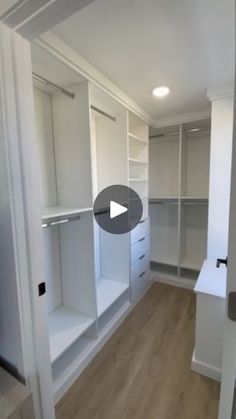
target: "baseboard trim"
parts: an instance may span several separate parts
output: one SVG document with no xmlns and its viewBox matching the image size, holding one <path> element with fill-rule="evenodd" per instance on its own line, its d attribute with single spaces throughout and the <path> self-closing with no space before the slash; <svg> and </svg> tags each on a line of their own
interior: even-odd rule
<svg viewBox="0 0 236 419">
<path fill-rule="evenodd" d="M 221 380 L 221 369 L 218 368 L 209 364 L 203 362 L 197 359 L 195 353 L 195 348 L 194 350 L 191 363 L 191 369 L 195 372 L 200 374 L 217 381 L 220 382 Z"/>
<path fill-rule="evenodd" d="M 161 275 L 159 276 L 157 272 L 153 271 L 151 271 L 151 275 L 152 279 L 154 282 L 158 282 L 174 286 L 193 290 L 196 284 L 196 281 L 194 280 L 189 279 L 179 278 L 175 276 L 167 275 Z"/>
</svg>

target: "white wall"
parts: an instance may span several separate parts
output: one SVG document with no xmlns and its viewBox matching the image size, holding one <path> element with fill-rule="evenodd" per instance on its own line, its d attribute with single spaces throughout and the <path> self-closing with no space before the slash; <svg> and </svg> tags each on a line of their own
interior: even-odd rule
<svg viewBox="0 0 236 419">
<path fill-rule="evenodd" d="M 207 253 L 208 259 L 215 259 L 219 257 L 226 257 L 228 252 L 228 234 L 229 212 L 230 189 L 231 173 L 232 141 L 233 129 L 233 96 L 229 97 L 212 100 L 212 115 L 211 138 L 210 167 L 209 209 L 208 234 L 208 251 Z"/>
</svg>

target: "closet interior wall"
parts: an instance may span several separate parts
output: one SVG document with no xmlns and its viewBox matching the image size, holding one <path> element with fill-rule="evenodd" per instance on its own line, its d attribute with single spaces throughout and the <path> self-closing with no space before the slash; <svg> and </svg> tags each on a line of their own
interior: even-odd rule
<svg viewBox="0 0 236 419">
<path fill-rule="evenodd" d="M 210 121 L 200 121 L 194 123 L 184 124 L 151 131 L 150 135 L 149 172 L 150 185 L 149 200 L 149 205 L 151 232 L 151 268 L 155 276 L 169 280 L 181 280 L 182 285 L 192 287 L 197 277 L 206 255 L 207 237 L 208 203 L 209 173 L 210 145 Z"/>
</svg>

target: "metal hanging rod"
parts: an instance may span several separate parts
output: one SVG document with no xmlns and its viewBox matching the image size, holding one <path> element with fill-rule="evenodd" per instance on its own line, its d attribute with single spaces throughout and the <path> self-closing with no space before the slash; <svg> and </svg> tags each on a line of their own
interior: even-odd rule
<svg viewBox="0 0 236 419">
<path fill-rule="evenodd" d="M 98 113 L 99 113 L 104 116 L 110 119 L 115 122 L 116 120 L 117 119 L 113 116 L 104 111 L 97 107 L 93 105 L 91 105 L 91 109 Z"/>
<path fill-rule="evenodd" d="M 80 215 L 77 215 L 79 216 L 68 218 L 63 218 L 59 220 L 52 221 L 43 223 L 41 225 L 42 228 L 46 228 L 55 226 L 68 223 L 74 221 L 80 220 Z"/>
<path fill-rule="evenodd" d="M 149 139 L 158 138 L 160 138 L 168 136 L 172 136 L 179 135 L 179 131 L 172 131 L 174 132 L 166 133 L 162 133 L 154 135 L 149 136 Z M 193 128 L 184 130 L 184 133 L 192 133 L 201 131 L 205 131 L 210 129 L 210 127 L 200 127 L 198 128 Z"/>
<path fill-rule="evenodd" d="M 54 89 L 71 98 L 72 99 L 74 99 L 75 95 L 75 94 L 52 82 L 46 79 L 38 74 L 34 72 L 32 74 L 32 78 L 35 80 L 47 85 L 48 86 Z"/>
</svg>

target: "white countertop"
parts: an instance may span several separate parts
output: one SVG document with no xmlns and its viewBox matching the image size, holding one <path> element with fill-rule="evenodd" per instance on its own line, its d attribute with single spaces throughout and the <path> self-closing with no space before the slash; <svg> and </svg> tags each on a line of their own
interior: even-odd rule
<svg viewBox="0 0 236 419">
<path fill-rule="evenodd" d="M 194 290 L 196 293 L 205 294 L 221 298 L 226 298 L 226 277 L 227 269 L 224 265 L 219 268 L 216 267 L 216 260 L 205 260 L 202 267 L 196 284 Z"/>
</svg>

